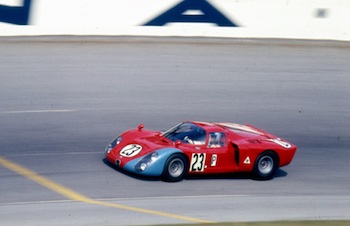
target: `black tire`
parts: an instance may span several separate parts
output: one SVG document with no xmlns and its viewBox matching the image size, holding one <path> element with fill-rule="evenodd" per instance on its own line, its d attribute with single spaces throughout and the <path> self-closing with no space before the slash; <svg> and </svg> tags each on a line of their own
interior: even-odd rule
<svg viewBox="0 0 350 226">
<path fill-rule="evenodd" d="M 187 171 L 188 165 L 187 160 L 185 156 L 181 154 L 172 154 L 167 160 L 164 166 L 163 175 L 162 173 L 163 179 L 164 181 L 171 182 L 177 182 L 183 180 L 184 177 Z"/>
<path fill-rule="evenodd" d="M 253 172 L 253 178 L 256 179 L 263 180 L 267 180 L 272 179 L 275 174 L 277 170 L 279 165 L 279 161 L 278 157 L 274 152 L 270 151 L 266 151 L 266 152 L 261 153 L 256 160 L 254 165 Z"/>
</svg>

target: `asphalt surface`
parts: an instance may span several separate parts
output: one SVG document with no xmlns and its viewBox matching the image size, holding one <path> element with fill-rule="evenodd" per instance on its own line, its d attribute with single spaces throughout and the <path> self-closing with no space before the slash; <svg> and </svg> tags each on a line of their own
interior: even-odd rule
<svg viewBox="0 0 350 226">
<path fill-rule="evenodd" d="M 349 172 L 350 150 L 350 44 L 326 42 L 301 42 L 265 40 L 261 41 L 246 40 L 103 38 L 40 37 L 42 38 L 1 39 L 0 47 L 0 225 L 148 225 L 152 224 L 241 221 L 350 219 L 350 176 Z M 167 183 L 155 178 L 141 178 L 118 171 L 103 162 L 104 147 L 119 133 L 143 123 L 149 129 L 164 130 L 183 120 L 228 121 L 255 125 L 299 145 L 299 149 L 292 163 L 280 169 L 274 179 L 269 181 L 255 181 L 244 175 L 231 175 L 208 177 L 190 177 L 179 183 Z"/>
</svg>

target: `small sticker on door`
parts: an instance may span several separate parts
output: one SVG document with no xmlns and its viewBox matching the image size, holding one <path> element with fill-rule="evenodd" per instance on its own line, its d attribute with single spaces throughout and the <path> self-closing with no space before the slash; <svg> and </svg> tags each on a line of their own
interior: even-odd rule
<svg viewBox="0 0 350 226">
<path fill-rule="evenodd" d="M 217 155 L 215 154 L 213 154 L 211 158 L 211 166 L 216 166 L 217 160 Z"/>
</svg>

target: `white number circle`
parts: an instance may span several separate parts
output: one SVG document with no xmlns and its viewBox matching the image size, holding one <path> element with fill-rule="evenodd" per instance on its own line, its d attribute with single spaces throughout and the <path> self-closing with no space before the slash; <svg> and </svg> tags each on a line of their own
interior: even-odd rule
<svg viewBox="0 0 350 226">
<path fill-rule="evenodd" d="M 126 157 L 131 157 L 135 156 L 141 152 L 142 148 L 140 145 L 136 144 L 131 144 L 126 146 L 120 151 L 120 155 Z"/>
</svg>

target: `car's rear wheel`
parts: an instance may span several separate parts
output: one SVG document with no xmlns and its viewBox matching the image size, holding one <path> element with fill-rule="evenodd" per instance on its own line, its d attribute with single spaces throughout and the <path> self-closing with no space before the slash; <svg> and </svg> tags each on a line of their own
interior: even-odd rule
<svg viewBox="0 0 350 226">
<path fill-rule="evenodd" d="M 253 177 L 256 179 L 267 180 L 273 178 L 273 177 L 275 173 L 278 168 L 279 162 L 278 157 L 274 152 L 270 151 L 266 151 L 266 152 L 261 153 L 256 160 L 254 165 L 253 172 Z"/>
<path fill-rule="evenodd" d="M 188 166 L 187 160 L 186 157 L 181 154 L 172 154 L 167 160 L 164 166 L 163 175 L 163 180 L 169 182 L 175 182 L 183 180 L 184 177 L 186 173 Z"/>
</svg>

